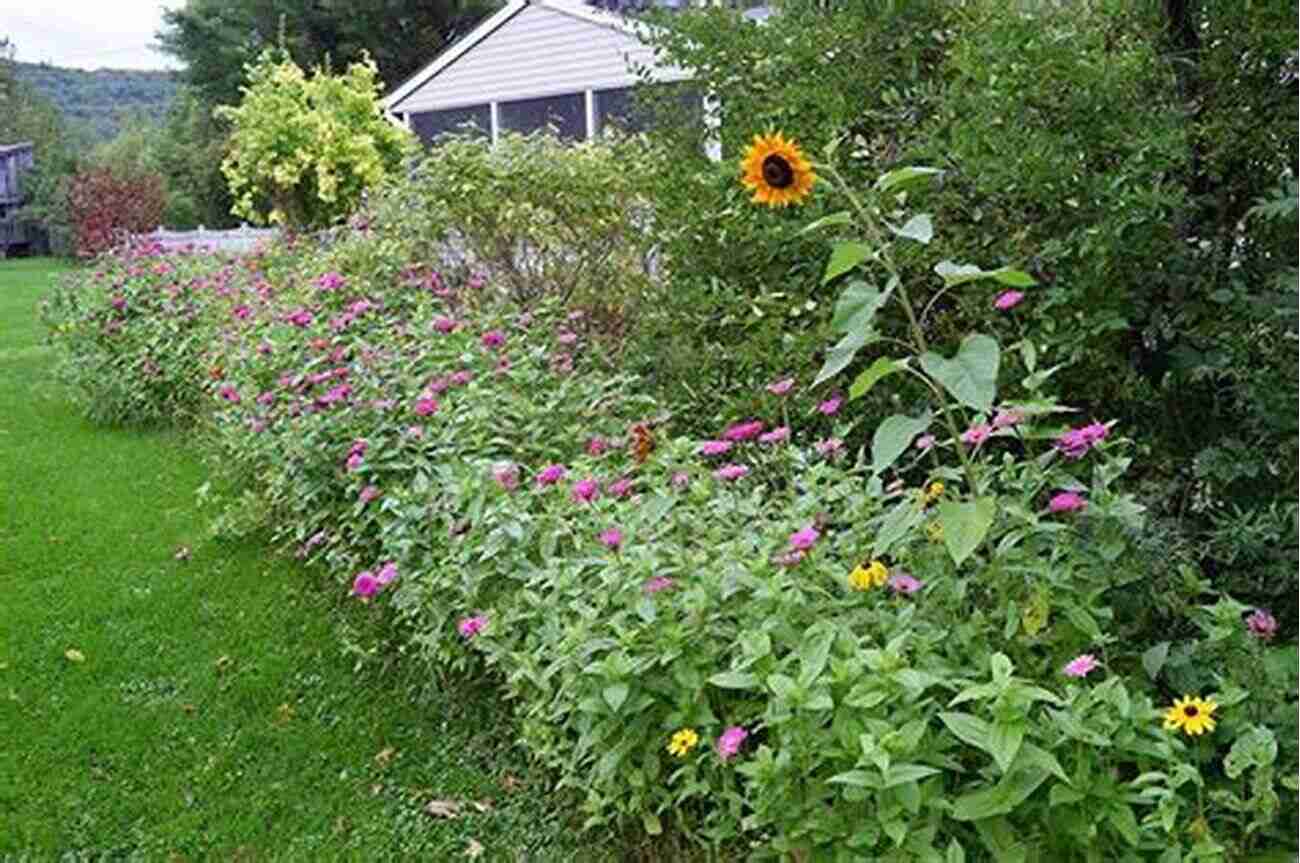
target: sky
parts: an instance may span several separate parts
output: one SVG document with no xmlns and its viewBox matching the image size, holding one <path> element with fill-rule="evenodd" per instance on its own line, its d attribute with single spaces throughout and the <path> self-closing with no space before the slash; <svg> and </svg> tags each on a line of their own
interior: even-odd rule
<svg viewBox="0 0 1300 863">
<path fill-rule="evenodd" d="M 178 68 L 175 59 L 153 50 L 154 35 L 161 25 L 163 9 L 184 6 L 184 0 L 23 0 L 0 0 L 0 37 L 7 37 L 16 47 L 16 60 L 27 62 L 48 62 L 55 65 L 89 69 L 105 68 L 150 69 Z"/>
</svg>

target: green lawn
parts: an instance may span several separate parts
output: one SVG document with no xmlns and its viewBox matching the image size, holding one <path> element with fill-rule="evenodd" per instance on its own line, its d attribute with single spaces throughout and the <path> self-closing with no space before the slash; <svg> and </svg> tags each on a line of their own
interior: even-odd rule
<svg viewBox="0 0 1300 863">
<path fill-rule="evenodd" d="M 52 377 L 53 355 L 43 345 L 34 305 L 60 267 L 47 261 L 0 261 L 0 858 L 73 856 L 154 859 L 460 859 L 482 847 L 481 860 L 594 860 L 624 857 L 601 838 L 574 833 L 571 801 L 555 796 L 512 744 L 514 729 L 492 690 L 434 693 L 416 670 L 368 662 L 358 671 L 338 638 L 342 626 L 365 631 L 373 614 L 316 575 L 259 549 L 209 541 L 193 495 L 205 475 L 194 453 L 173 436 L 95 428 L 82 419 Z M 460 803 L 456 817 L 437 817 L 423 811 L 432 799 Z M 188 561 L 175 559 L 182 544 L 193 549 Z"/>
</svg>

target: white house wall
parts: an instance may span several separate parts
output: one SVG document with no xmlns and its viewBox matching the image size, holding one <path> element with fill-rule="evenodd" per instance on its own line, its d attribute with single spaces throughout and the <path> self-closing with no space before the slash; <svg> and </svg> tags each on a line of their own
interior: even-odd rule
<svg viewBox="0 0 1300 863">
<path fill-rule="evenodd" d="M 541 6 L 529 5 L 428 81 L 391 106 L 392 111 L 408 113 L 552 95 L 632 86 L 639 82 L 632 69 L 653 64 L 653 51 L 632 35 Z M 656 71 L 657 81 L 686 80 L 690 75 L 678 69 L 665 67 Z"/>
</svg>

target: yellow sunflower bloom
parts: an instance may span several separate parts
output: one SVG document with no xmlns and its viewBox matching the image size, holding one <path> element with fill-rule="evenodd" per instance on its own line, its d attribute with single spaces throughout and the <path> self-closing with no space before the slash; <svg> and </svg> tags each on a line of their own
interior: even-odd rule
<svg viewBox="0 0 1300 863">
<path fill-rule="evenodd" d="M 864 591 L 874 587 L 884 585 L 888 578 L 888 570 L 882 562 L 873 559 L 867 566 L 859 565 L 850 573 L 848 580 L 851 587 L 857 590 Z"/>
<path fill-rule="evenodd" d="M 699 743 L 699 735 L 692 729 L 686 728 L 680 730 L 673 734 L 667 746 L 668 753 L 678 757 L 684 757 Z"/>
<path fill-rule="evenodd" d="M 817 176 L 794 139 L 787 140 L 780 132 L 769 135 L 756 135 L 741 162 L 743 184 L 754 192 L 751 202 L 776 208 L 801 203 L 810 195 Z"/>
<path fill-rule="evenodd" d="M 1176 700 L 1173 706 L 1166 711 L 1163 727 L 1167 730 L 1181 730 L 1189 735 L 1198 735 L 1214 730 L 1216 723 L 1212 715 L 1219 705 L 1212 700 L 1186 695 L 1181 699 Z"/>
</svg>

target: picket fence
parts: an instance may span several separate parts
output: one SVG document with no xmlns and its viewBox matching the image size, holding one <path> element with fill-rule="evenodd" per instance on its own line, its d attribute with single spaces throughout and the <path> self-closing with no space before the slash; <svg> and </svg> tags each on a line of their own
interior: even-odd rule
<svg viewBox="0 0 1300 863">
<path fill-rule="evenodd" d="M 171 231 L 161 227 L 150 233 L 136 235 L 137 239 L 160 244 L 165 250 L 200 249 L 245 253 L 253 251 L 259 243 L 273 239 L 279 233 L 277 228 L 253 228 L 245 224 L 236 229 L 220 230 L 209 230 L 200 225 L 197 230 L 185 231 Z"/>
</svg>

